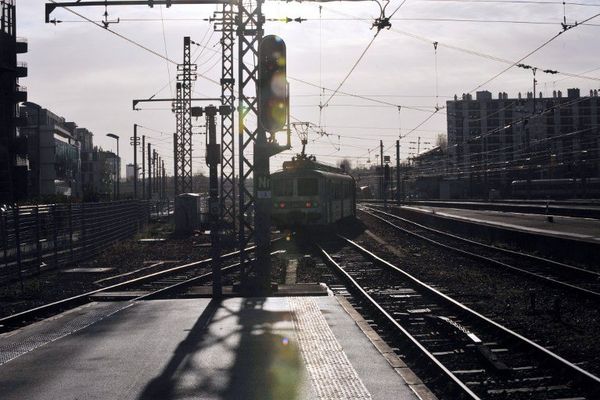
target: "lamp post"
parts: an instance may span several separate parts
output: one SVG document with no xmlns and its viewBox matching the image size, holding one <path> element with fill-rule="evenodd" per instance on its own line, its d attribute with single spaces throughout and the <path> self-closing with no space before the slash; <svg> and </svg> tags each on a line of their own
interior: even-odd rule
<svg viewBox="0 0 600 400">
<path fill-rule="evenodd" d="M 115 162 L 116 165 L 115 170 L 115 174 L 116 178 L 115 187 L 114 198 L 117 199 L 119 198 L 119 188 L 120 168 L 119 147 L 119 136 L 111 133 L 109 133 L 105 136 L 115 139 L 116 139 L 117 147 L 117 159 Z"/>
</svg>

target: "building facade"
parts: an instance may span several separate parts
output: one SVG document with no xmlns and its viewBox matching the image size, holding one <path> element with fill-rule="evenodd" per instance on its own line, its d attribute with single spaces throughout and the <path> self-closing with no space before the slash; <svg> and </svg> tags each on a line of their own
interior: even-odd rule
<svg viewBox="0 0 600 400">
<path fill-rule="evenodd" d="M 60 195 L 80 197 L 81 193 L 81 167 L 80 144 L 74 135 L 76 125 L 34 103 L 26 102 L 21 107 L 20 113 L 26 121 L 26 125 L 20 129 L 20 133 L 27 137 L 28 149 L 29 181 L 29 196 L 34 197 Z"/>
<path fill-rule="evenodd" d="M 93 133 L 86 128 L 78 127 L 76 123 L 70 122 L 46 109 L 32 102 L 24 102 L 21 107 L 20 113 L 25 122 L 25 126 L 20 129 L 22 135 L 27 138 L 28 148 L 28 166 L 29 172 L 27 180 L 29 184 L 28 196 L 32 198 L 57 195 L 78 197 L 88 200 L 96 200 L 109 199 L 114 196 L 117 167 L 120 161 L 116 154 L 101 149 L 93 144 Z"/>
<path fill-rule="evenodd" d="M 26 159 L 27 145 L 24 138 L 19 135 L 18 127 L 22 124 L 19 114 L 19 103 L 27 100 L 27 89 L 19 83 L 19 78 L 27 77 L 27 64 L 17 61 L 17 55 L 27 52 L 27 41 L 17 37 L 16 12 L 16 0 L 0 0 L 0 204 L 13 202 L 25 196 L 26 192 L 27 172 Z"/>
<path fill-rule="evenodd" d="M 487 197 L 490 190 L 498 191 L 505 196 L 510 196 L 511 182 L 519 180 L 587 179 L 600 177 L 600 139 L 598 127 L 600 120 L 600 99 L 597 91 L 590 91 L 589 96 L 581 96 L 579 89 L 569 89 L 565 97 L 560 91 L 553 93 L 553 97 L 543 97 L 541 93 L 536 97 L 531 93 L 511 99 L 506 93 L 500 93 L 496 99 L 487 91 L 477 92 L 474 100 L 469 94 L 447 102 L 448 156 L 447 175 L 464 183 L 462 197 Z"/>
</svg>

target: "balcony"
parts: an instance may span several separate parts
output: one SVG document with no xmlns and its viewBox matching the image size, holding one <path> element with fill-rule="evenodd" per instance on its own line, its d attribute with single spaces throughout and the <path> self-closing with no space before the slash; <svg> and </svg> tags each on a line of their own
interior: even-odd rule
<svg viewBox="0 0 600 400">
<path fill-rule="evenodd" d="M 27 64 L 26 62 L 17 62 L 16 70 L 16 74 L 17 78 L 23 78 L 27 77 L 28 73 L 28 69 Z"/>
<path fill-rule="evenodd" d="M 16 88 L 15 95 L 15 101 L 18 103 L 27 101 L 27 88 L 24 86 L 20 85 Z"/>
<path fill-rule="evenodd" d="M 17 37 L 16 42 L 16 53 L 19 54 L 27 53 L 28 51 L 28 43 L 27 39 L 21 37 Z"/>
</svg>

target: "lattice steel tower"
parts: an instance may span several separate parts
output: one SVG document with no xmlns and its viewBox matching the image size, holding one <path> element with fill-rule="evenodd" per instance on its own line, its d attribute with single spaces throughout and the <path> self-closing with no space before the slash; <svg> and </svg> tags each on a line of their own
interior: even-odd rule
<svg viewBox="0 0 600 400">
<path fill-rule="evenodd" d="M 254 174 L 254 160 L 246 158 L 246 152 L 252 151 L 258 132 L 258 100 L 256 94 L 258 79 L 258 67 L 255 61 L 258 57 L 258 45 L 263 36 L 264 17 L 262 13 L 262 0 L 250 1 L 245 6 L 243 0 L 238 1 L 238 25 L 237 29 L 238 41 L 238 114 L 239 172 L 238 176 L 239 184 L 239 209 L 238 216 L 239 220 L 238 235 L 239 246 L 241 253 L 240 260 L 242 264 L 242 277 L 248 273 L 245 267 L 248 259 L 244 249 L 254 237 L 253 206 L 255 202 L 253 190 L 246 185 L 247 180 Z"/>
<path fill-rule="evenodd" d="M 183 58 L 183 63 L 177 65 L 177 111 L 181 114 L 177 116 L 178 128 L 177 134 L 179 145 L 177 153 L 179 160 L 178 164 L 180 169 L 177 172 L 179 187 L 179 193 L 193 192 L 192 162 L 192 86 L 197 77 L 196 72 L 197 66 L 191 63 L 190 37 L 184 37 Z"/>
<path fill-rule="evenodd" d="M 234 112 L 226 115 L 221 114 L 221 148 L 222 152 L 220 186 L 220 211 L 224 240 L 235 241 L 235 229 L 237 217 L 236 212 L 235 160 Z M 221 16 L 216 18 L 215 30 L 222 32 L 221 44 L 222 50 L 221 100 L 222 104 L 235 110 L 235 97 L 234 90 L 235 86 L 234 69 L 235 21 L 236 17 L 234 4 L 223 4 L 221 12 L 214 13 Z"/>
</svg>

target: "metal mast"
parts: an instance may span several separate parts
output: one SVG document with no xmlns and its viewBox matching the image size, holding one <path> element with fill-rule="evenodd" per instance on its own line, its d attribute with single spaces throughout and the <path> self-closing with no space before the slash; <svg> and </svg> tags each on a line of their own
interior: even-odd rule
<svg viewBox="0 0 600 400">
<path fill-rule="evenodd" d="M 220 187 L 220 217 L 222 221 L 221 227 L 225 240 L 235 242 L 236 208 L 235 165 L 235 147 L 234 116 L 232 112 L 227 114 L 221 114 L 221 149 L 222 153 Z M 235 84 L 234 70 L 235 20 L 236 16 L 233 3 L 222 5 L 221 18 L 216 19 L 215 30 L 222 32 L 221 44 L 222 50 L 221 101 L 222 106 L 229 106 L 233 111 L 235 98 L 234 90 Z"/>
<path fill-rule="evenodd" d="M 180 168 L 178 172 L 178 179 L 180 186 L 181 193 L 189 192 L 193 192 L 192 179 L 192 105 L 192 84 L 197 78 L 196 74 L 197 66 L 191 63 L 190 37 L 186 36 L 184 39 L 183 63 L 177 65 L 177 79 L 178 95 L 181 94 L 178 101 L 181 107 L 180 112 L 180 131 L 177 132 L 180 145 L 178 152 L 179 162 Z"/>
<path fill-rule="evenodd" d="M 183 122 L 182 116 L 183 116 L 182 93 L 182 86 L 181 82 L 177 82 L 176 87 L 176 96 L 175 100 L 172 104 L 172 111 L 175 115 L 176 121 L 176 131 L 174 137 L 174 158 L 175 156 L 174 165 L 175 168 L 174 173 L 174 185 L 175 187 L 174 192 L 175 196 L 183 192 L 180 175 L 183 168 L 181 155 L 182 147 L 182 143 L 181 138 L 183 130 Z"/>
<path fill-rule="evenodd" d="M 263 36 L 263 28 L 264 18 L 261 11 L 262 0 L 250 1 L 246 7 L 243 0 L 238 0 L 238 91 L 239 95 L 238 102 L 238 126 L 239 172 L 238 176 L 239 184 L 239 216 L 238 239 L 239 243 L 242 281 L 247 277 L 249 272 L 247 263 L 248 258 L 244 250 L 254 237 L 254 229 L 253 206 L 255 202 L 252 188 L 248 188 L 246 182 L 254 172 L 254 161 L 246 157 L 246 153 L 253 150 L 253 146 L 258 134 L 258 115 L 256 90 L 258 82 L 258 67 L 255 62 L 258 58 L 258 45 Z"/>
</svg>

